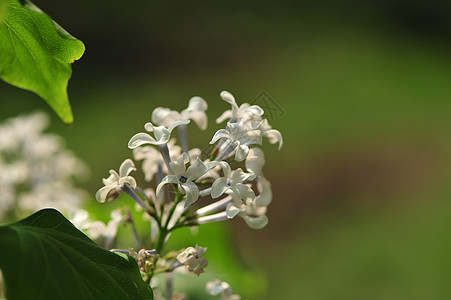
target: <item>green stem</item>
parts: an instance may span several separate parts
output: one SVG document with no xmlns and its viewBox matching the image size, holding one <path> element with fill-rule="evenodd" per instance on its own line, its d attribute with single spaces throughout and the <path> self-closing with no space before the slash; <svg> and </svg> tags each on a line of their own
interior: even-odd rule
<svg viewBox="0 0 451 300">
<path fill-rule="evenodd" d="M 178 186 L 176 188 L 176 197 L 174 202 L 172 206 L 170 211 L 169 212 L 168 216 L 164 225 L 164 228 L 167 229 L 169 223 L 178 204 L 179 204 L 183 197 L 180 192 Z"/>
<path fill-rule="evenodd" d="M 163 250 L 165 240 L 168 233 L 168 231 L 167 229 L 160 226 L 159 230 L 159 234 L 155 250 L 157 251 L 157 253 L 161 255 L 161 251 Z"/>
</svg>

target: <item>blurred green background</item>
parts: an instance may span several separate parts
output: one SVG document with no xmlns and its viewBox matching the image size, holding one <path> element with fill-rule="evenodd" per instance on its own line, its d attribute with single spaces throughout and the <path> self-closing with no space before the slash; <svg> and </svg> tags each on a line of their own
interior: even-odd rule
<svg viewBox="0 0 451 300">
<path fill-rule="evenodd" d="M 128 138 L 142 129 L 156 105 L 182 110 L 191 96 L 199 95 L 208 101 L 210 122 L 206 134 L 193 127 L 191 145 L 204 148 L 217 128 L 213 120 L 229 107 L 218 97 L 221 90 L 229 90 L 239 103 L 255 101 L 263 90 L 280 109 L 268 121 L 283 133 L 285 145 L 279 153 L 273 145 L 265 144 L 266 162 L 265 173 L 272 183 L 275 198 L 269 208 L 269 225 L 261 231 L 250 230 L 240 218 L 222 226 L 207 227 L 199 230 L 208 236 L 209 230 L 224 231 L 234 243 L 228 243 L 213 233 L 211 242 L 205 242 L 211 252 L 220 247 L 246 269 L 255 280 L 230 281 L 236 291 L 252 299 L 451 299 L 451 169 L 450 165 L 451 137 L 451 4 L 445 1 L 287 1 L 275 3 L 270 1 L 185 2 L 123 1 L 65 1 L 35 0 L 36 4 L 51 15 L 59 24 L 85 43 L 87 49 L 83 58 L 74 64 L 69 89 L 75 120 L 72 126 L 64 125 L 37 96 L 0 82 L 0 120 L 28 111 L 43 110 L 52 114 L 52 131 L 64 135 L 68 146 L 89 165 L 92 170 L 90 180 L 80 184 L 94 195 L 110 168 L 117 168 L 123 159 L 132 156 L 127 147 Z"/>
</svg>

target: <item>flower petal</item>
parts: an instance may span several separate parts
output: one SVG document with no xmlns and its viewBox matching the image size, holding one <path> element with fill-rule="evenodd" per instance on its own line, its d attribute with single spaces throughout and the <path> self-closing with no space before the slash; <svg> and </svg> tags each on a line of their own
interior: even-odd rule
<svg viewBox="0 0 451 300">
<path fill-rule="evenodd" d="M 220 94 L 220 96 L 223 100 L 232 105 L 232 108 L 234 105 L 237 109 L 238 107 L 236 101 L 234 97 L 230 92 L 226 91 L 222 91 Z"/>
<path fill-rule="evenodd" d="M 169 141 L 171 132 L 164 126 L 159 126 L 155 127 L 154 125 L 153 129 L 157 145 L 165 144 Z"/>
<path fill-rule="evenodd" d="M 186 125 L 190 123 L 190 120 L 180 120 L 173 122 L 168 128 L 169 132 L 172 132 L 173 129 L 178 126 L 182 125 Z"/>
<path fill-rule="evenodd" d="M 258 230 L 264 228 L 268 223 L 268 217 L 267 219 L 266 215 L 261 215 L 256 217 L 252 216 L 244 215 L 242 217 L 249 227 L 253 229 Z"/>
<path fill-rule="evenodd" d="M 208 118 L 205 112 L 201 111 L 182 111 L 182 117 L 186 119 L 192 119 L 197 125 L 201 130 L 206 130 L 208 122 Z"/>
<path fill-rule="evenodd" d="M 259 130 L 250 130 L 240 135 L 238 139 L 241 142 L 239 143 L 250 145 L 254 144 L 258 144 L 261 145 L 262 143 L 262 132 Z"/>
<path fill-rule="evenodd" d="M 120 186 L 123 186 L 125 184 L 129 184 L 131 187 L 136 188 L 137 186 L 136 180 L 131 176 L 127 176 L 120 178 L 119 183 Z"/>
<path fill-rule="evenodd" d="M 137 133 L 132 137 L 128 143 L 128 147 L 131 149 L 137 148 L 138 147 L 144 144 L 150 144 L 157 145 L 158 143 L 153 137 L 146 133 Z"/>
<path fill-rule="evenodd" d="M 115 170 L 111 170 L 109 171 L 110 175 L 108 178 L 102 180 L 105 186 L 106 185 L 117 185 L 119 181 L 120 177 Z"/>
<path fill-rule="evenodd" d="M 272 129 L 265 131 L 264 134 L 268 139 L 271 144 L 279 143 L 278 150 L 280 150 L 283 144 L 283 139 L 281 134 L 278 130 Z"/>
<path fill-rule="evenodd" d="M 163 197 L 163 189 L 162 189 L 165 184 L 174 183 L 172 184 L 177 184 L 179 183 L 178 178 L 176 175 L 167 175 L 167 176 L 163 178 L 159 185 L 157 187 L 156 192 L 156 196 L 158 199 L 162 199 Z"/>
<path fill-rule="evenodd" d="M 232 203 L 229 203 L 226 209 L 227 218 L 232 219 L 241 212 L 241 209 L 237 206 Z"/>
<path fill-rule="evenodd" d="M 210 140 L 210 144 L 214 144 L 216 141 L 222 138 L 224 138 L 228 139 L 233 140 L 231 133 L 228 130 L 224 129 L 219 129 L 214 135 L 211 141 Z"/>
<path fill-rule="evenodd" d="M 158 125 L 161 125 L 163 121 L 169 114 L 171 110 L 168 108 L 158 107 L 153 110 L 151 117 L 152 122 Z"/>
<path fill-rule="evenodd" d="M 259 148 L 251 148 L 245 162 L 245 165 L 247 170 L 252 172 L 255 176 L 252 177 L 252 179 L 257 176 L 261 176 L 262 174 L 262 169 L 265 163 L 265 160 L 263 151 Z"/>
<path fill-rule="evenodd" d="M 151 118 L 152 122 L 158 125 L 162 125 L 166 127 L 170 125 L 172 123 L 176 121 L 181 119 L 180 115 L 177 111 L 173 111 L 168 108 L 158 107 L 153 110 Z"/>
<path fill-rule="evenodd" d="M 186 194 L 185 208 L 189 207 L 191 205 L 197 201 L 199 197 L 199 190 L 196 184 L 192 182 L 188 182 L 186 183 L 182 183 L 181 185 L 184 190 L 185 190 Z"/>
<path fill-rule="evenodd" d="M 257 105 L 253 105 L 249 107 L 248 106 L 247 111 L 250 113 L 254 115 L 261 116 L 264 114 L 264 110 L 259 106 Z"/>
<path fill-rule="evenodd" d="M 249 147 L 246 145 L 240 145 L 236 148 L 235 159 L 235 160 L 239 162 L 245 160 L 247 156 L 249 151 Z"/>
<path fill-rule="evenodd" d="M 216 179 L 213 183 L 211 187 L 211 197 L 214 199 L 220 197 L 229 187 L 227 184 L 227 179 L 223 177 Z"/>
<path fill-rule="evenodd" d="M 133 161 L 130 159 L 126 159 L 121 165 L 119 171 L 119 173 L 120 177 L 124 177 L 129 175 L 131 171 L 136 171 L 136 168 Z"/>
<path fill-rule="evenodd" d="M 189 162 L 189 156 L 185 151 L 176 161 L 170 162 L 170 167 L 174 174 L 180 174 L 185 172 L 185 164 Z"/>
<path fill-rule="evenodd" d="M 189 101 L 188 107 L 187 110 L 192 111 L 205 111 L 208 109 L 208 105 L 206 101 L 202 98 L 198 96 L 193 96 Z"/>
<path fill-rule="evenodd" d="M 232 172 L 231 177 L 229 174 L 230 182 L 231 180 L 231 185 L 234 185 L 238 183 L 242 183 L 243 182 L 249 178 L 251 174 L 245 173 L 240 167 Z"/>
<path fill-rule="evenodd" d="M 231 190 L 246 204 L 250 203 L 255 198 L 255 194 L 253 190 L 248 186 L 244 184 L 239 183 L 231 187 Z"/>
<path fill-rule="evenodd" d="M 194 163 L 189 167 L 188 168 L 186 172 L 189 174 L 188 180 L 190 180 L 192 181 L 198 178 L 208 172 L 209 168 L 197 157 Z"/>
<path fill-rule="evenodd" d="M 258 190 L 260 193 L 256 198 L 254 202 L 256 206 L 260 207 L 264 207 L 269 205 L 272 201 L 273 196 L 270 182 L 266 179 L 260 176 L 257 185 Z"/>
<path fill-rule="evenodd" d="M 226 120 L 230 119 L 232 116 L 232 111 L 230 110 L 226 110 L 223 114 L 216 119 L 216 123 L 221 123 Z"/>
<path fill-rule="evenodd" d="M 115 185 L 108 185 L 99 189 L 96 193 L 96 198 L 98 202 L 103 203 L 106 201 L 111 190 L 115 189 L 119 186 Z"/>
</svg>

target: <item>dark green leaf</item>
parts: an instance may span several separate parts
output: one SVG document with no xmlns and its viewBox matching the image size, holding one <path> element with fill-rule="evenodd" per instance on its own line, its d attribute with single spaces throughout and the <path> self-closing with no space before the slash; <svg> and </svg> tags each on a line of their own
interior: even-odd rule
<svg viewBox="0 0 451 300">
<path fill-rule="evenodd" d="M 129 256 L 120 256 L 98 246 L 76 228 L 55 209 L 44 209 L 19 222 L 9 225 L 0 227 L 0 267 L 3 273 L 6 286 L 6 296 L 8 300 L 22 299 L 153 299 L 152 292 L 149 286 L 141 278 L 139 270 L 135 260 Z"/>
<path fill-rule="evenodd" d="M 44 99 L 66 123 L 72 123 L 73 117 L 67 93 L 67 85 L 72 73 L 71 64 L 82 56 L 85 49 L 82 42 L 74 38 L 32 3 L 27 0 L 0 0 L 0 78 L 10 84 L 34 92 Z"/>
</svg>

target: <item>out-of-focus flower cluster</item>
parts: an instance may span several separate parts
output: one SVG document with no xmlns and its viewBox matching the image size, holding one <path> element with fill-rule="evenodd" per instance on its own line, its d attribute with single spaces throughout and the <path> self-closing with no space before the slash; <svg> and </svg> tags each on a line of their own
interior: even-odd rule
<svg viewBox="0 0 451 300">
<path fill-rule="evenodd" d="M 88 169 L 72 152 L 66 149 L 64 140 L 58 135 L 43 132 L 49 124 L 49 118 L 43 113 L 37 112 L 27 115 L 23 115 L 9 119 L 0 124 L 0 220 L 5 221 L 23 217 L 33 212 L 46 207 L 56 208 L 64 213 L 79 206 L 87 196 L 86 191 L 74 187 L 74 178 L 81 178 L 87 175 Z"/>
<path fill-rule="evenodd" d="M 128 142 L 128 147 L 133 150 L 134 159 L 142 162 L 141 168 L 146 182 L 154 185 L 141 187 L 131 173 L 138 169 L 130 158 L 126 159 L 119 168 L 119 172 L 111 169 L 109 177 L 103 179 L 104 186 L 99 189 L 96 194 L 97 200 L 102 203 L 116 199 L 121 192 L 128 194 L 137 204 L 151 222 L 152 232 L 148 243 L 160 258 L 152 258 L 152 263 L 146 264 L 145 260 L 140 258 L 146 267 L 144 278 L 149 281 L 154 274 L 172 272 L 181 267 L 197 275 L 202 274 L 209 261 L 203 256 L 207 249 L 199 246 L 185 248 L 176 253 L 162 255 L 164 247 L 172 231 L 178 228 L 232 219 L 239 216 L 253 229 L 261 229 L 268 224 L 267 209 L 273 198 L 270 181 L 264 176 L 265 157 L 261 146 L 264 140 L 268 140 L 270 144 L 278 144 L 279 151 L 283 143 L 282 135 L 279 131 L 272 128 L 264 117 L 264 110 L 257 105 L 243 104 L 239 106 L 231 93 L 224 91 L 220 95 L 232 108 L 225 111 L 215 122 L 220 123 L 227 121 L 224 127 L 218 130 L 204 147 L 204 151 L 189 147 L 188 126 L 192 119 L 202 131 L 207 128 L 207 102 L 199 97 L 194 97 L 189 100 L 188 107 L 180 112 L 161 107 L 156 108 L 151 115 L 151 121 L 143 125 L 146 131 L 135 134 Z M 209 292 L 215 295 L 221 294 L 223 299 L 239 299 L 239 295 L 232 295 L 230 288 L 226 283 L 217 282 L 210 284 Z M 132 228 L 138 245 L 139 244 L 137 230 Z M 178 141 L 173 137 L 176 128 L 178 132 Z"/>
</svg>

